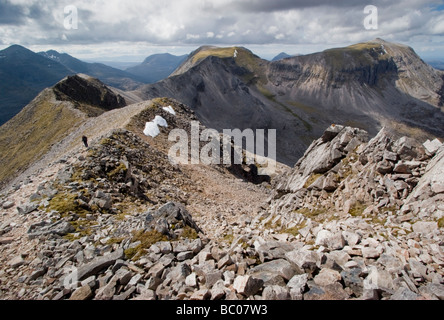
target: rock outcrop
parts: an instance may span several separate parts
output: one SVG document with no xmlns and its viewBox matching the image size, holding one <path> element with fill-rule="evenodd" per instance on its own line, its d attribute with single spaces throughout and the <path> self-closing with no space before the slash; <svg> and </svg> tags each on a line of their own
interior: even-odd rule
<svg viewBox="0 0 444 320">
<path fill-rule="evenodd" d="M 316 215 L 331 214 L 342 216 L 349 214 L 360 215 L 365 211 L 366 215 L 382 213 L 384 211 L 396 212 L 403 207 L 401 213 L 406 213 L 408 204 L 418 197 L 421 189 L 428 187 L 431 191 L 424 197 L 435 203 L 440 198 L 434 198 L 434 194 L 431 188 L 439 192 L 440 188 L 439 182 L 430 180 L 432 175 L 439 181 L 440 177 L 441 158 L 440 149 L 433 149 L 432 153 L 416 140 L 405 137 L 397 138 L 386 129 L 382 129 L 377 136 L 367 142 L 368 134 L 364 131 L 355 128 L 332 125 L 321 138 L 312 143 L 306 153 L 295 166 L 288 177 L 283 177 L 277 184 L 276 193 L 271 205 L 271 212 L 289 213 L 300 210 L 310 212 Z M 433 167 L 436 171 L 426 175 Z M 438 139 L 434 142 L 441 144 Z"/>
<path fill-rule="evenodd" d="M 126 106 L 126 102 L 124 98 L 118 94 L 115 93 L 98 80 L 86 75 L 78 74 L 80 75 L 68 76 L 53 87 L 58 99 L 62 101 L 67 99 L 99 108 L 105 111 Z"/>
</svg>

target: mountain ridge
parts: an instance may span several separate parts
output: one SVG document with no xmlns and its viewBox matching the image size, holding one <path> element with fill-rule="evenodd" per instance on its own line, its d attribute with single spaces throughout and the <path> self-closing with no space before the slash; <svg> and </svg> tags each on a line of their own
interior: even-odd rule
<svg viewBox="0 0 444 320">
<path fill-rule="evenodd" d="M 125 99 L 113 92 L 98 80 L 85 75 L 76 75 L 66 77 L 50 88 L 45 89 L 13 118 L 0 127 L 0 137 L 1 161 L 4 165 L 0 169 L 0 184 L 2 187 L 30 167 L 73 131 L 90 117 L 96 117 L 107 111 L 117 108 L 123 108 L 126 104 Z"/>
<path fill-rule="evenodd" d="M 292 140 L 296 146 L 291 149 L 283 142 L 278 148 L 278 159 L 289 165 L 295 163 L 314 138 L 322 133 L 325 127 L 332 123 L 353 124 L 375 135 L 383 125 L 397 128 L 405 133 L 410 131 L 416 134 L 444 137 L 444 133 L 438 124 L 444 122 L 444 117 L 439 103 L 443 99 L 439 89 L 443 84 L 442 73 L 427 65 L 407 46 L 388 43 L 379 39 L 345 47 L 326 50 L 322 52 L 271 62 L 261 59 L 248 50 L 240 47 L 219 48 L 212 46 L 203 46 L 194 51 L 182 65 L 168 78 L 155 84 L 143 86 L 134 93 L 145 99 L 166 96 L 180 100 L 193 108 L 204 124 L 218 129 L 247 128 L 254 122 L 265 128 L 276 128 L 283 141 Z M 419 117 L 422 112 L 428 116 Z"/>
<path fill-rule="evenodd" d="M 100 63 L 88 63 L 80 60 L 66 53 L 60 53 L 54 50 L 50 50 L 45 52 L 38 52 L 38 54 L 60 63 L 70 69 L 74 74 L 82 73 L 99 79 L 107 85 L 121 89 L 130 90 L 135 88 L 143 83 L 143 80 L 135 75 L 129 73 Z"/>
<path fill-rule="evenodd" d="M 0 87 L 2 94 L 0 98 L 0 125 L 4 124 L 14 116 L 44 89 L 52 86 L 67 76 L 79 73 L 85 73 L 97 78 L 100 78 L 109 85 L 119 87 L 125 89 L 133 89 L 142 84 L 142 81 L 135 76 L 120 70 L 109 67 L 102 64 L 90 64 L 77 59 L 67 54 L 61 54 L 54 50 L 44 52 L 36 53 L 20 45 L 13 45 L 1 51 L 0 52 Z"/>
</svg>

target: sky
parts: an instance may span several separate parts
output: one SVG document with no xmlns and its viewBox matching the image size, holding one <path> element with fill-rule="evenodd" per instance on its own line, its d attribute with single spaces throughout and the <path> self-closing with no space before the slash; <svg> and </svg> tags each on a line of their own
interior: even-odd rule
<svg viewBox="0 0 444 320">
<path fill-rule="evenodd" d="M 157 0 L 47 0 L 0 0 L 0 50 L 16 43 L 37 52 L 53 49 L 89 61 L 141 61 L 150 54 L 168 52 L 178 55 L 187 54 L 203 45 L 230 46 L 244 46 L 263 58 L 270 59 L 282 51 L 291 54 L 306 54 L 336 47 L 340 47 L 377 38 L 409 45 L 424 59 L 444 59 L 444 0 L 404 0 L 400 1 L 380 0 L 350 0 L 334 2 L 330 0 L 180 0 L 161 1 Z"/>
</svg>

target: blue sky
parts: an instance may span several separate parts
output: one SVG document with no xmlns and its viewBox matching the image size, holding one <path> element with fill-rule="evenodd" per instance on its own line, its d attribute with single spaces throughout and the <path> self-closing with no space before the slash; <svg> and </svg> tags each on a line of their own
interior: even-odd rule
<svg viewBox="0 0 444 320">
<path fill-rule="evenodd" d="M 235 45 L 245 46 L 263 58 L 270 58 L 283 51 L 292 54 L 303 54 L 370 40 L 379 37 L 386 40 L 410 45 L 425 59 L 444 59 L 444 1 L 426 0 L 406 0 L 394 2 L 387 0 L 350 0 L 334 2 L 323 0 L 263 0 L 172 0 L 165 2 L 150 0 L 100 0 L 96 1 L 84 0 L 0 0 L 0 49 L 18 43 L 35 51 L 54 49 L 86 60 L 115 60 L 142 61 L 144 57 L 154 53 L 167 52 L 175 54 L 186 54 L 202 45 L 230 46 Z M 363 9 L 369 4 L 377 8 L 378 29 L 366 29 L 364 23 L 367 16 Z M 77 26 L 73 28 L 72 11 L 65 8 L 76 8 Z"/>
</svg>

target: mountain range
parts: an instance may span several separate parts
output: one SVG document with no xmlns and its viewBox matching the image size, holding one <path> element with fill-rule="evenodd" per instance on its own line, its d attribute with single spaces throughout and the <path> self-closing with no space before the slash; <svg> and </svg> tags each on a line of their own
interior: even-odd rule
<svg viewBox="0 0 444 320">
<path fill-rule="evenodd" d="M 317 53 L 270 62 L 260 58 L 247 49 L 239 47 L 224 48 L 204 46 L 194 51 L 182 65 L 169 77 L 154 84 L 144 85 L 133 92 L 144 100 L 164 96 L 177 99 L 192 107 L 205 125 L 221 130 L 225 128 L 255 129 L 260 128 L 276 128 L 278 137 L 277 152 L 279 161 L 291 165 L 301 157 L 311 141 L 322 133 L 326 126 L 335 123 L 360 127 L 375 135 L 384 125 L 395 129 L 399 132 L 420 135 L 424 137 L 429 135 L 443 137 L 443 72 L 429 66 L 409 47 L 377 39 L 343 48 L 336 48 Z"/>
<path fill-rule="evenodd" d="M 244 47 L 198 47 L 168 78 L 127 91 L 109 86 L 88 74 L 68 74 L 43 90 L 13 118 L 0 127 L 0 299 L 47 300 L 339 300 L 444 300 L 444 144 L 437 138 L 443 138 L 443 72 L 432 68 L 419 58 L 411 47 L 377 40 L 274 61 L 265 61 Z M 227 144 L 233 151 L 235 141 L 220 143 L 218 129 L 277 129 L 277 170 L 268 173 L 261 162 L 246 163 L 249 156 L 259 150 L 243 150 L 241 163 L 201 163 L 191 165 L 173 161 L 171 152 L 179 145 L 173 137 L 180 135 L 180 151 L 196 144 L 194 137 L 210 133 L 219 139 L 219 144 L 196 141 L 202 156 L 221 156 Z M 45 75 L 61 76 L 68 68 L 50 58 L 13 47 L 20 54 L 42 61 L 41 68 L 29 70 L 4 54 L 10 73 L 30 84 Z M 176 314 L 173 307 L 163 313 Z M 156 135 L 146 128 L 156 127 Z"/>
<path fill-rule="evenodd" d="M 77 70 L 101 79 L 106 84 L 110 81 L 115 85 L 120 83 L 120 89 L 110 85 L 109 91 L 125 100 L 126 105 L 156 98 L 169 97 L 190 106 L 203 125 L 221 131 L 225 129 L 276 129 L 278 138 L 276 143 L 277 161 L 291 166 L 303 155 L 307 147 L 332 123 L 359 127 L 374 135 L 383 127 L 388 127 L 401 134 L 407 134 L 422 138 L 444 137 L 443 93 L 444 89 L 443 72 L 429 66 L 409 47 L 376 39 L 371 41 L 303 56 L 295 56 L 271 62 L 262 59 L 246 48 L 240 47 L 223 48 L 208 46 L 200 47 L 185 58 L 168 55 L 158 55 L 147 58 L 138 70 L 147 70 L 156 64 L 161 70 L 169 63 L 178 63 L 183 60 L 179 67 L 166 78 L 155 83 L 137 85 L 129 78 L 118 78 L 130 74 L 101 65 L 85 63 L 66 54 L 60 54 L 54 51 L 37 54 L 16 45 L 2 52 L 3 68 L 9 67 L 11 73 L 22 79 L 33 85 L 50 86 L 50 82 L 41 81 L 32 75 L 34 71 L 39 76 L 53 75 L 51 80 L 55 82 Z M 20 62 L 17 68 L 21 73 L 14 72 L 12 67 L 20 61 L 26 61 L 30 61 L 27 66 Z M 47 66 L 43 71 L 34 67 L 34 60 L 40 66 Z M 18 123 L 14 120 L 15 125 L 8 124 L 9 131 Z M 9 79 L 1 84 L 15 83 Z M 10 91 L 21 97 L 22 92 Z M 14 88 L 18 89 L 23 82 L 17 83 Z M 87 116 L 91 115 L 92 108 L 88 108 Z M 78 85 L 75 81 L 67 85 Z M 36 94 L 38 88 L 31 93 Z"/>
<path fill-rule="evenodd" d="M 180 63 L 185 56 L 178 57 L 167 54 L 160 54 L 148 57 L 142 64 L 133 67 L 126 71 L 114 68 L 101 63 L 87 63 L 64 53 L 60 53 L 54 50 L 36 53 L 18 45 L 14 45 L 0 52 L 0 87 L 1 91 L 0 102 L 0 125 L 4 124 L 14 116 L 44 89 L 54 85 L 66 76 L 80 73 L 87 74 L 100 80 L 107 85 L 124 91 L 133 90 L 145 83 L 152 83 L 167 77 Z"/>
<path fill-rule="evenodd" d="M 15 45 L 1 51 L 0 52 L 0 124 L 4 123 L 13 117 L 45 88 L 53 85 L 67 75 L 74 73 L 61 64 L 48 59 L 20 46 Z"/>
<path fill-rule="evenodd" d="M 65 53 L 60 53 L 54 50 L 50 50 L 45 52 L 39 52 L 38 54 L 61 64 L 70 70 L 72 70 L 74 74 L 80 73 L 87 74 L 93 77 L 100 79 L 106 84 L 110 86 L 125 90 L 133 89 L 142 84 L 143 80 L 136 76 L 121 70 L 107 66 L 107 65 L 99 63 L 87 63 L 71 56 Z"/>
</svg>

